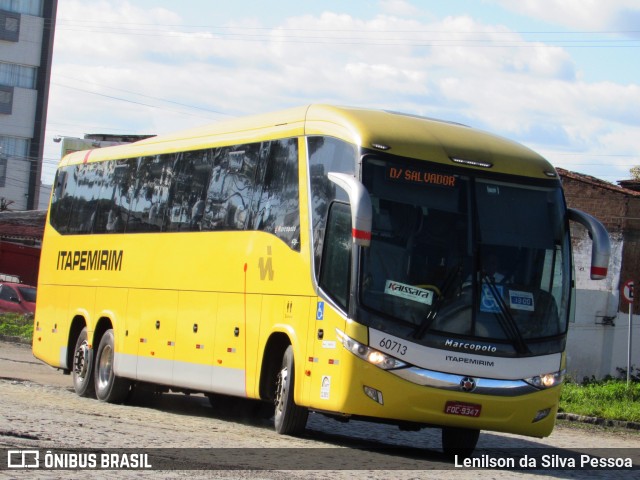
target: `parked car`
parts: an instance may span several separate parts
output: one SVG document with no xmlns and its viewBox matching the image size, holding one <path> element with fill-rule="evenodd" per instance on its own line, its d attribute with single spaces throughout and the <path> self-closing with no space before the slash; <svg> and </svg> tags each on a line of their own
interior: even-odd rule
<svg viewBox="0 0 640 480">
<path fill-rule="evenodd" d="M 6 312 L 26 314 L 32 314 L 35 312 L 36 292 L 36 288 L 32 286 L 23 284 L 7 282 L 0 282 L 0 312 Z"/>
</svg>

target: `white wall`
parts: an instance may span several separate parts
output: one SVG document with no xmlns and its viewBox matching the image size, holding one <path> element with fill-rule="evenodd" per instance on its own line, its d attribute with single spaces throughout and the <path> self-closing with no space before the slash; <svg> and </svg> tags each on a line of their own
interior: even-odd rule
<svg viewBox="0 0 640 480">
<path fill-rule="evenodd" d="M 619 286 L 627 280 L 620 277 L 624 241 L 621 234 L 610 234 L 612 247 L 612 252 L 607 280 L 592 281 L 589 276 L 591 260 L 591 241 L 584 229 L 571 227 L 574 238 L 574 255 L 576 291 L 575 323 L 570 323 L 567 344 L 567 370 L 570 376 L 579 382 L 584 378 L 594 376 L 599 379 L 607 375 L 617 376 L 616 367 L 627 368 L 628 314 L 618 312 L 620 304 L 620 295 Z M 634 353 L 631 362 L 640 368 L 640 317 L 636 315 L 632 320 Z"/>
<path fill-rule="evenodd" d="M 567 372 L 575 381 L 582 381 L 583 377 L 589 377 L 594 376 L 599 379 L 607 375 L 618 377 L 617 367 L 627 368 L 627 350 L 629 317 L 627 313 L 619 313 L 613 321 L 613 325 L 575 324 L 570 325 L 567 346 Z M 632 364 L 640 368 L 640 316 L 634 315 L 632 319 Z"/>
<path fill-rule="evenodd" d="M 26 210 L 27 206 L 27 196 L 30 167 L 30 163 L 22 158 L 9 157 L 7 163 L 7 173 L 5 183 L 5 187 L 0 188 L 0 196 L 8 200 L 15 202 L 9 206 L 9 210 Z"/>
<path fill-rule="evenodd" d="M 36 210 L 47 210 L 49 206 L 49 203 L 52 189 L 52 185 L 45 185 L 41 184 L 40 187 L 39 198 L 39 202 Z"/>
<path fill-rule="evenodd" d="M 26 15 L 21 15 L 20 32 L 19 42 L 0 42 L 0 57 L 4 62 L 13 63 L 30 66 L 40 66 L 40 62 L 44 20 L 44 18 Z"/>
<path fill-rule="evenodd" d="M 37 98 L 38 92 L 34 90 L 15 87 L 11 115 L 0 115 L 0 134 L 4 136 L 29 139 L 32 138 L 35 119 Z"/>
</svg>

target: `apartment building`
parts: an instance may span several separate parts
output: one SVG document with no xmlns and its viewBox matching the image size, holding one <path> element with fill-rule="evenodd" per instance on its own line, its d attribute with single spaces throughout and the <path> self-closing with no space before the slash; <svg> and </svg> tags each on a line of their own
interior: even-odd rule
<svg viewBox="0 0 640 480">
<path fill-rule="evenodd" d="M 0 209 L 29 210 L 38 208 L 38 201 L 42 166 L 47 107 L 57 4 L 57 0 L 0 0 Z"/>
</svg>

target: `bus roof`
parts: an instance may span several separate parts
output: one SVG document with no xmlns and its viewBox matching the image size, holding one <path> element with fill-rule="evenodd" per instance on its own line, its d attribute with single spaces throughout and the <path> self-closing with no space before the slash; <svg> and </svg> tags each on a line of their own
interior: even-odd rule
<svg viewBox="0 0 640 480">
<path fill-rule="evenodd" d="M 383 149 L 392 154 L 451 165 L 454 159 L 465 162 L 469 168 L 540 178 L 548 178 L 556 173 L 553 167 L 541 156 L 520 144 L 495 135 L 459 124 L 388 111 L 314 104 L 271 113 L 227 120 L 189 130 L 153 137 L 130 144 L 72 153 L 62 160 L 61 165 L 154 155 L 275 139 L 305 135 L 329 135 L 371 149 Z"/>
</svg>

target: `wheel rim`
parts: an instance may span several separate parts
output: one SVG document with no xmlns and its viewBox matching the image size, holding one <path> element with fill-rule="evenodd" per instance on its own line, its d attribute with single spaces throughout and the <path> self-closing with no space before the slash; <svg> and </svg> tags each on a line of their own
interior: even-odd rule
<svg viewBox="0 0 640 480">
<path fill-rule="evenodd" d="M 83 379 L 86 377 L 89 367 L 88 363 L 89 353 L 88 342 L 85 340 L 76 350 L 74 358 L 74 372 L 78 378 Z"/>
<path fill-rule="evenodd" d="M 286 394 L 286 384 L 288 375 L 288 371 L 286 367 L 285 367 L 280 370 L 277 378 L 276 389 L 276 397 L 275 402 L 276 410 L 279 414 L 283 411 Z"/>
<path fill-rule="evenodd" d="M 113 364 L 113 353 L 112 349 L 110 345 L 106 345 L 101 352 L 98 367 L 98 388 L 102 390 L 106 388 L 109 384 L 112 372 Z"/>
</svg>

